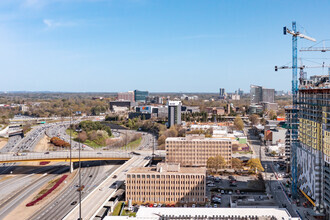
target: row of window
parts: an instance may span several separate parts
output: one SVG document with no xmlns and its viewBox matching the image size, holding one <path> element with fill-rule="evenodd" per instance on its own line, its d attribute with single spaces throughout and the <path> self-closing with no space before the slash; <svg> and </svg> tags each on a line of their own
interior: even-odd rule
<svg viewBox="0 0 330 220">
<path fill-rule="evenodd" d="M 186 202 L 204 202 L 204 197 L 192 198 L 185 197 L 181 198 L 166 197 L 144 197 L 132 196 L 127 198 L 129 199 L 127 200 L 131 200 L 135 202 L 137 201 L 144 202 L 148 201 L 157 202 L 177 202 L 179 201 L 183 203 Z"/>
<path fill-rule="evenodd" d="M 174 178 L 191 179 L 205 179 L 205 175 L 162 175 L 156 174 L 158 175 L 141 174 L 127 174 L 127 178 L 155 178 L 160 179 L 158 178 L 164 179 L 172 178 L 172 179 Z"/>
<path fill-rule="evenodd" d="M 204 196 L 204 192 L 187 192 L 189 193 L 181 192 L 149 192 L 141 191 L 143 192 L 137 191 L 130 191 L 128 190 L 126 194 L 128 196 L 137 196 L 141 195 L 146 196 L 159 196 L 163 195 L 163 196 L 167 195 L 174 196 Z"/>
</svg>

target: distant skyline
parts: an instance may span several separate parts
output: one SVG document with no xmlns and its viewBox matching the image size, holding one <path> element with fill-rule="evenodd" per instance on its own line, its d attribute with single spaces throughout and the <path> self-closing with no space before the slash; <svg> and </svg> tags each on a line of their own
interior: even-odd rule
<svg viewBox="0 0 330 220">
<path fill-rule="evenodd" d="M 253 0 L 249 1 L 175 0 L 0 0 L 0 76 L 1 82 L 0 91 L 52 91 L 75 92 L 122 92 L 136 89 L 154 92 L 195 92 L 218 93 L 220 87 L 231 93 L 240 88 L 247 93 L 251 84 L 287 91 L 291 89 L 291 70 L 274 71 L 274 67 L 291 63 L 291 36 L 284 36 L 282 32 L 283 25 L 291 28 L 291 21 L 296 21 L 300 31 L 319 40 L 330 39 L 330 1 L 277 1 L 271 0 L 267 1 Z M 309 66 L 318 65 L 323 62 L 329 65 L 330 53 L 302 52 L 303 64 Z M 306 69 L 308 75 L 319 74 L 327 74 L 328 69 Z M 298 47 L 307 47 L 316 44 L 299 38 Z M 326 45 L 330 47 L 330 40 Z"/>
</svg>

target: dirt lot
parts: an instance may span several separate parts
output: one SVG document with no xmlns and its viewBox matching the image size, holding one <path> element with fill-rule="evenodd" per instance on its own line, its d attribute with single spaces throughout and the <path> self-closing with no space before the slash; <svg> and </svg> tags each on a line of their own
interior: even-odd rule
<svg viewBox="0 0 330 220">
<path fill-rule="evenodd" d="M 8 139 L 6 138 L 0 138 L 0 149 L 6 145 L 8 141 Z"/>
<path fill-rule="evenodd" d="M 45 135 L 38 143 L 35 148 L 34 151 L 37 152 L 42 152 L 47 151 L 53 147 L 54 146 L 50 143 L 50 139 L 49 137 Z"/>
<path fill-rule="evenodd" d="M 35 213 L 41 209 L 51 201 L 61 192 L 71 183 L 73 179 L 77 172 L 76 173 L 76 169 L 72 174 L 68 173 L 65 173 L 69 175 L 63 183 L 55 190 L 49 195 L 41 201 L 35 205 L 30 207 L 26 207 L 26 204 L 32 201 L 35 196 L 43 189 L 47 187 L 48 183 L 47 183 L 37 191 L 35 192 L 31 195 L 14 209 L 11 213 L 4 218 L 4 220 L 21 219 L 27 219 Z M 54 177 L 53 180 L 58 178 L 62 176 L 63 175 L 61 175 Z"/>
</svg>

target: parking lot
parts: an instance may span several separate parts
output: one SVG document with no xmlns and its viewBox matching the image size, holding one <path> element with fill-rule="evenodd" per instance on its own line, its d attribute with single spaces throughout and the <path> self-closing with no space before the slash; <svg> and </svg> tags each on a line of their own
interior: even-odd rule
<svg viewBox="0 0 330 220">
<path fill-rule="evenodd" d="M 251 197 L 250 200 L 251 202 L 253 197 L 255 202 L 259 198 L 266 198 L 264 182 L 260 180 L 254 175 L 245 176 L 233 175 L 219 175 L 215 176 L 209 175 L 207 178 L 207 190 L 208 206 L 217 207 L 230 207 L 230 202 L 236 201 L 238 198 L 233 196 L 240 196 Z M 244 199 L 243 198 L 239 198 L 240 199 Z"/>
</svg>

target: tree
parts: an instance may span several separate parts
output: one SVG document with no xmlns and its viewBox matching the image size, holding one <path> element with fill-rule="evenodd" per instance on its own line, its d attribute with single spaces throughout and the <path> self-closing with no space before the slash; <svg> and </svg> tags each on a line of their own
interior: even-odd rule
<svg viewBox="0 0 330 220">
<path fill-rule="evenodd" d="M 253 114 L 249 116 L 249 120 L 250 120 L 252 125 L 256 125 L 259 124 L 259 119 L 258 115 L 254 114 Z"/>
<path fill-rule="evenodd" d="M 257 171 L 264 171 L 264 170 L 259 159 L 257 158 L 252 158 L 254 159 L 250 159 L 247 163 L 248 168 L 249 167 L 251 172 L 256 172 L 257 174 Z"/>
<path fill-rule="evenodd" d="M 232 164 L 232 168 L 237 169 L 242 169 L 243 165 L 243 163 L 240 159 L 236 158 L 232 158 L 232 162 L 231 160 Z"/>
<path fill-rule="evenodd" d="M 212 169 L 210 170 L 215 169 L 216 160 L 215 157 L 209 157 L 207 161 L 207 168 Z"/>
<path fill-rule="evenodd" d="M 234 120 L 234 125 L 237 130 L 243 130 L 244 128 L 244 123 L 240 116 L 236 116 L 236 118 Z"/>
<path fill-rule="evenodd" d="M 277 153 L 275 152 L 277 151 L 272 151 L 270 154 L 274 157 Z"/>
<path fill-rule="evenodd" d="M 220 155 L 219 155 L 215 157 L 215 167 L 214 167 L 216 172 L 218 172 L 219 169 L 223 168 L 226 164 L 226 162 L 224 158 Z"/>
<path fill-rule="evenodd" d="M 277 119 L 277 115 L 276 114 L 273 110 L 270 110 L 269 114 L 269 118 L 272 120 L 273 120 Z"/>
<path fill-rule="evenodd" d="M 79 133 L 78 136 L 78 140 L 80 140 L 80 142 L 84 143 L 87 139 L 88 137 L 86 132 L 84 131 L 83 131 Z"/>
</svg>

